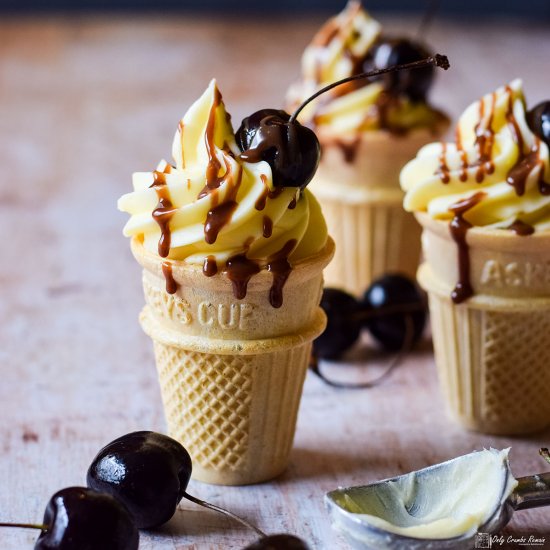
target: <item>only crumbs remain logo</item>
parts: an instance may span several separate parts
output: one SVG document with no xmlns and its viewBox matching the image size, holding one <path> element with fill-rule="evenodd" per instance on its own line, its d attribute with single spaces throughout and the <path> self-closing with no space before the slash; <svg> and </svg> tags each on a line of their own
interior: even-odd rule
<svg viewBox="0 0 550 550">
<path fill-rule="evenodd" d="M 477 533 L 475 536 L 475 549 L 491 549 L 505 544 L 518 546 L 519 547 L 545 547 L 545 536 L 525 535 L 510 535 L 506 537 L 503 535 L 492 535 L 488 533 Z"/>
</svg>

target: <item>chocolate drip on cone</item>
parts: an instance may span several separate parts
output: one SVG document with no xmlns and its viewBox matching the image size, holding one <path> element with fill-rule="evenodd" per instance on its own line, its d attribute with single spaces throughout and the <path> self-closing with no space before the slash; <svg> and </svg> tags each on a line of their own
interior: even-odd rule
<svg viewBox="0 0 550 550">
<path fill-rule="evenodd" d="M 271 287 L 269 296 L 270 304 L 275 308 L 281 307 L 283 303 L 283 296 L 282 291 L 287 279 L 290 274 L 292 267 L 287 258 L 296 246 L 297 242 L 295 239 L 290 239 L 280 251 L 269 257 L 266 269 L 273 274 L 273 282 Z"/>
<path fill-rule="evenodd" d="M 521 236 L 527 236 L 532 235 L 535 231 L 534 227 L 520 220 L 516 220 L 509 226 L 506 229 L 513 231 L 516 235 Z"/>
<path fill-rule="evenodd" d="M 175 280 L 173 276 L 172 269 L 172 263 L 165 261 L 162 264 L 162 271 L 165 279 L 166 285 L 166 291 L 168 294 L 172 294 L 176 293 L 178 288 L 178 284 Z"/>
<path fill-rule="evenodd" d="M 203 266 L 203 274 L 208 277 L 212 277 L 218 273 L 218 268 L 217 263 L 214 256 L 208 256 L 205 260 Z"/>
<path fill-rule="evenodd" d="M 245 254 L 240 254 L 231 258 L 227 261 L 225 271 L 233 286 L 233 293 L 236 299 L 244 299 L 247 293 L 247 287 L 251 277 L 260 272 L 260 267 L 257 262 L 254 261 L 247 258 Z"/>
<path fill-rule="evenodd" d="M 473 295 L 473 291 L 470 279 L 470 263 L 469 248 L 466 239 L 467 231 L 472 227 L 471 223 L 464 219 L 464 214 L 478 204 L 487 194 L 483 192 L 478 192 L 470 197 L 450 206 L 449 210 L 455 214 L 449 226 L 452 238 L 456 242 L 458 251 L 458 257 L 459 279 L 451 295 L 453 302 L 458 304 L 463 302 Z"/>
</svg>

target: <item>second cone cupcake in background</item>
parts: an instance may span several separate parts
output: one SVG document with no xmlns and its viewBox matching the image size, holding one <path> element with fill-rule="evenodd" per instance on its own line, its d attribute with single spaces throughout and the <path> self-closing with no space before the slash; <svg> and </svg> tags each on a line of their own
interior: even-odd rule
<svg viewBox="0 0 550 550">
<path fill-rule="evenodd" d="M 372 280 L 387 272 L 400 272 L 414 276 L 418 265 L 420 227 L 412 215 L 402 210 L 403 195 L 399 185 L 399 172 L 406 162 L 413 158 L 419 148 L 442 135 L 448 128 L 448 118 L 427 103 L 426 97 L 433 78 L 434 67 L 390 74 L 375 80 L 360 80 L 337 87 L 306 107 L 299 118 L 302 122 L 315 128 L 322 147 L 321 162 L 311 187 L 322 206 L 329 230 L 336 243 L 335 257 L 325 272 L 326 286 L 339 287 L 360 296 Z M 330 20 L 321 28 L 305 51 L 302 60 L 302 80 L 289 89 L 287 101 L 292 109 L 318 89 L 337 80 L 366 71 L 419 60 L 430 56 L 424 47 L 409 40 L 388 38 L 382 32 L 380 24 L 369 16 L 358 1 L 352 0 L 340 14 Z"/>
<path fill-rule="evenodd" d="M 547 341 L 550 328 L 550 171 L 549 154 L 550 128 L 544 128 L 541 112 L 547 118 L 550 107 L 548 103 L 527 112 L 521 82 L 516 80 L 468 106 L 457 124 L 455 143 L 435 143 L 425 146 L 401 172 L 401 182 L 405 192 L 405 208 L 416 213 L 424 229 L 422 239 L 425 261 L 418 273 L 419 283 L 428 291 L 436 362 L 442 387 L 452 415 L 467 428 L 495 434 L 521 434 L 550 426 L 550 348 Z"/>
<path fill-rule="evenodd" d="M 334 248 L 318 204 L 303 182 L 299 186 L 287 186 L 266 161 L 248 162 L 243 160 L 218 88 L 213 80 L 206 91 L 191 107 L 179 124 L 173 143 L 174 166 L 163 161 L 155 171 L 133 174 L 134 191 L 120 198 L 118 207 L 132 215 L 123 232 L 132 238 L 132 253 L 142 266 L 146 305 L 140 317 L 145 332 L 153 339 L 163 401 L 170 434 L 187 448 L 193 460 L 193 477 L 206 482 L 231 485 L 261 482 L 282 473 L 288 462 L 312 340 L 321 333 L 327 320 L 319 307 L 322 285 L 322 270 L 329 261 Z"/>
</svg>

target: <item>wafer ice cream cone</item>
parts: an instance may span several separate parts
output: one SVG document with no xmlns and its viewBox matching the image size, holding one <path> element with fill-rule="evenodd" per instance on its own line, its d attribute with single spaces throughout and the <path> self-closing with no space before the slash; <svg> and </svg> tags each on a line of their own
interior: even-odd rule
<svg viewBox="0 0 550 550">
<path fill-rule="evenodd" d="M 402 171 L 402 184 L 407 192 L 405 206 L 415 212 L 423 228 L 422 241 L 425 261 L 418 271 L 419 282 L 428 293 L 436 363 L 443 392 L 452 416 L 468 429 L 497 434 L 520 434 L 535 431 L 550 425 L 550 351 L 547 344 L 547 335 L 550 328 L 550 201 L 546 189 L 550 181 L 547 145 L 531 131 L 526 121 L 524 100 L 520 81 L 515 81 L 469 106 L 459 121 L 457 135 L 462 138 L 456 144 L 430 144 Z"/>
<path fill-rule="evenodd" d="M 308 364 L 312 340 L 323 331 L 326 320 L 319 304 L 322 287 L 322 270 L 331 257 L 333 246 L 332 241 L 319 253 L 295 265 L 285 285 L 283 306 L 274 310 L 268 299 L 272 278 L 265 270 L 249 283 L 246 299 L 239 301 L 235 299 L 230 285 L 221 277 L 206 278 L 201 269 L 182 262 L 172 262 L 172 274 L 179 287 L 175 294 L 166 293 L 161 259 L 146 250 L 138 239 L 133 239 L 132 250 L 137 260 L 144 267 L 143 280 L 146 304 L 140 318 L 144 331 L 153 339 L 158 373 L 169 433 L 185 446 L 193 458 L 193 477 L 204 482 L 232 485 L 258 482 L 275 477 L 286 468 L 293 440 L 302 387 Z"/>
<path fill-rule="evenodd" d="M 322 289 L 322 270 L 332 257 L 334 245 L 328 234 L 319 206 L 307 189 L 273 187 L 271 166 L 265 162 L 244 162 L 236 145 L 232 129 L 215 82 L 189 110 L 179 126 L 174 143 L 175 167 L 163 162 L 154 173 L 134 174 L 135 191 L 121 198 L 118 206 L 132 215 L 124 231 L 132 240 L 132 253 L 143 268 L 143 282 L 146 304 L 140 317 L 143 329 L 153 340 L 161 391 L 169 433 L 186 447 L 193 459 L 193 478 L 210 483 L 236 485 L 261 482 L 279 475 L 287 466 L 294 435 L 303 382 L 308 365 L 312 340 L 322 332 L 327 321 L 319 305 Z"/>
<path fill-rule="evenodd" d="M 343 289 L 360 296 L 374 279 L 388 272 L 400 272 L 414 277 L 420 257 L 420 227 L 412 215 L 402 209 L 403 193 L 399 184 L 399 174 L 404 165 L 413 158 L 420 147 L 438 138 L 448 129 L 448 118 L 426 103 L 425 90 L 401 89 L 398 79 L 356 81 L 336 88 L 305 108 L 300 119 L 316 128 L 322 151 L 321 161 L 311 186 L 322 207 L 330 233 L 336 242 L 335 257 L 325 272 L 326 285 Z M 384 37 L 380 24 L 369 16 L 359 2 L 352 0 L 341 13 L 329 20 L 318 32 L 304 53 L 302 61 L 303 79 L 290 88 L 288 96 L 290 105 L 294 107 L 319 88 L 338 80 L 371 69 L 382 68 L 378 63 L 385 50 L 395 49 L 398 41 Z M 413 61 L 429 54 L 418 45 L 417 57 L 409 52 L 392 63 Z M 404 79 L 412 80 L 409 73 Z"/>
</svg>

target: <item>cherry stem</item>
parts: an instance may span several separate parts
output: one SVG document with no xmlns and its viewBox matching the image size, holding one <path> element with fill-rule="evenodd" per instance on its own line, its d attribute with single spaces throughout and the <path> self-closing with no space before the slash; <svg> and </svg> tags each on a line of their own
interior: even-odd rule
<svg viewBox="0 0 550 550">
<path fill-rule="evenodd" d="M 539 453 L 546 461 L 550 463 L 550 452 L 548 448 L 541 448 L 540 450 L 539 448 Z"/>
<path fill-rule="evenodd" d="M 299 114 L 304 108 L 308 104 L 313 100 L 324 93 L 342 84 L 353 81 L 372 77 L 396 71 L 421 68 L 426 66 L 431 65 L 447 70 L 450 66 L 447 56 L 440 54 L 435 55 L 421 60 L 409 63 L 396 65 L 381 69 L 371 71 L 354 75 L 332 83 L 320 89 L 303 102 L 294 112 L 289 119 L 289 124 L 293 123 Z"/>
<path fill-rule="evenodd" d="M 256 527 L 244 519 L 223 508 L 217 506 L 201 500 L 188 494 L 184 492 L 183 497 L 189 500 L 194 503 L 206 508 L 210 509 L 223 514 L 235 520 L 243 525 L 248 528 L 252 530 L 261 537 L 266 537 L 267 535 Z"/>
<path fill-rule="evenodd" d="M 406 329 L 404 341 L 402 347 L 393 358 L 382 374 L 372 380 L 366 382 L 356 383 L 337 382 L 326 377 L 320 370 L 318 361 L 315 355 L 312 356 L 312 361 L 309 368 L 324 382 L 330 386 L 341 389 L 360 389 L 371 388 L 379 384 L 388 377 L 391 372 L 401 363 L 404 358 L 411 350 L 413 345 L 414 327 L 413 321 L 410 314 L 404 317 L 406 325 Z"/>
<path fill-rule="evenodd" d="M 49 525 L 38 524 L 16 523 L 4 523 L 0 522 L 0 527 L 10 527 L 19 528 L 38 529 L 43 531 L 47 531 L 49 529 Z"/>
</svg>

